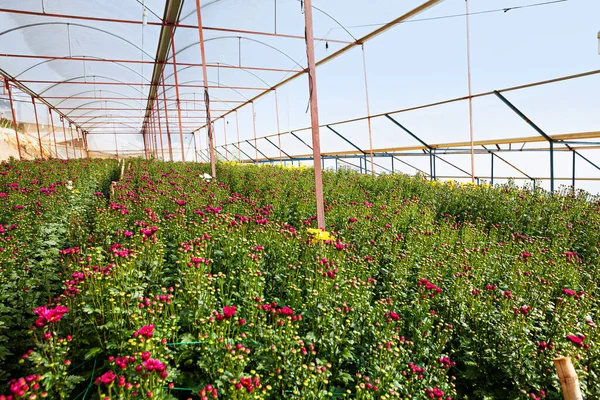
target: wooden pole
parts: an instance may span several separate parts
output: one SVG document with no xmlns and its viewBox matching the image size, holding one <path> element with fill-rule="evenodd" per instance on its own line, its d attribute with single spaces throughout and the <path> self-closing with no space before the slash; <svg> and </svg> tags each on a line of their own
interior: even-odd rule
<svg viewBox="0 0 600 400">
<path fill-rule="evenodd" d="M 583 400 L 579 385 L 578 376 L 572 364 L 570 356 L 553 359 L 555 365 L 565 400 Z"/>
</svg>

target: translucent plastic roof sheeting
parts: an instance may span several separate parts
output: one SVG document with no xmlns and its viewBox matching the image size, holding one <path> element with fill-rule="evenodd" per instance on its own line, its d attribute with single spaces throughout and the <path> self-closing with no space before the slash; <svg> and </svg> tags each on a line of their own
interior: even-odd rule
<svg viewBox="0 0 600 400">
<path fill-rule="evenodd" d="M 88 148 L 118 155 L 144 155 L 144 142 L 162 159 L 209 160 L 196 0 L 182 0 L 174 38 L 175 60 L 169 44 L 162 76 L 153 75 L 162 30 L 172 29 L 161 24 L 167 5 L 178 1 L 152 0 L 92 1 L 76 0 L 5 0 L 0 3 L 0 49 L 9 56 L 0 57 L 0 68 L 77 123 L 87 133 Z M 318 62 L 353 43 L 349 51 L 317 68 L 322 150 L 325 155 L 348 154 L 347 160 L 326 159 L 325 166 L 331 168 L 340 163 L 365 164 L 351 152 L 397 149 L 393 171 L 429 173 L 429 158 L 418 147 L 422 145 L 470 141 L 465 0 L 445 0 L 361 45 L 356 40 L 422 4 L 424 0 L 391 1 L 313 0 L 315 53 Z M 211 112 L 218 158 L 244 160 L 300 156 L 310 165 L 311 147 L 308 81 L 305 73 L 281 86 L 277 85 L 307 67 L 303 0 L 201 0 Z M 596 0 L 470 0 L 471 67 L 474 141 L 541 136 L 491 91 L 598 69 L 597 21 L 600 5 Z M 598 131 L 600 98 L 596 95 L 600 76 L 594 75 L 501 93 L 548 135 Z M 548 143 L 535 142 L 476 147 L 475 174 L 482 177 L 491 175 L 489 149 L 497 149 L 496 176 L 548 177 Z M 440 149 L 437 175 L 470 180 L 470 158 L 463 148 Z M 14 89 L 18 120 L 31 123 L 34 118 L 30 95 Z M 556 144 L 556 174 L 566 179 L 572 173 L 566 144 Z M 596 151 L 589 149 L 589 161 L 577 157 L 577 177 L 598 176 Z M 377 159 L 376 172 L 391 171 L 391 156 Z M 66 15 L 134 21 L 123 23 L 64 17 Z M 414 138 L 385 116 L 386 112 L 420 139 Z M 48 124 L 48 111 L 39 103 L 38 114 Z M 17 14 L 6 10 L 23 10 L 47 15 Z M 147 111 L 149 93 L 154 94 L 151 110 Z M 149 86 L 153 78 L 159 85 L 155 92 Z M 591 135 L 581 143 L 599 141 Z M 1 106 L 2 118 L 11 117 Z M 43 131 L 43 138 L 50 138 L 49 131 Z M 141 24 L 145 13 L 148 25 Z"/>
</svg>

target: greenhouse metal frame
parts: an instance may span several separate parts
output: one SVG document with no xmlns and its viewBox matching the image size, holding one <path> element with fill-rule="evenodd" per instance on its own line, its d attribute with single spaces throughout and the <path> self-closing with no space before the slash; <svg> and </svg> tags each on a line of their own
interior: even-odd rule
<svg viewBox="0 0 600 400">
<path fill-rule="evenodd" d="M 153 12 L 155 20 L 149 20 L 146 5 L 141 19 L 130 15 L 113 18 L 75 12 L 65 14 L 46 11 L 49 1 L 24 9 L 14 2 L 15 7 L 0 8 L 0 16 L 11 16 L 14 22 L 1 29 L 0 39 L 9 38 L 11 33 L 26 31 L 42 37 L 47 29 L 66 30 L 69 45 L 59 54 L 52 54 L 54 38 L 46 37 L 48 53 L 36 51 L 29 54 L 2 51 L 0 65 L 3 87 L 0 99 L 8 102 L 11 114 L 2 120 L 3 127 L 13 129 L 18 158 L 43 158 L 126 157 L 139 156 L 170 161 L 211 162 L 212 176 L 216 177 L 215 163 L 218 159 L 252 163 L 275 163 L 314 162 L 318 225 L 324 227 L 322 172 L 328 159 L 336 166 L 348 165 L 362 173 L 396 173 L 395 165 L 403 165 L 431 179 L 469 179 L 473 182 L 518 179 L 534 182 L 547 179 L 553 192 L 557 182 L 565 181 L 575 188 L 577 180 L 599 181 L 600 177 L 576 177 L 577 159 L 599 171 L 599 165 L 583 152 L 600 148 L 600 131 L 549 134 L 508 98 L 511 92 L 594 76 L 600 73 L 600 69 L 478 93 L 471 93 L 470 58 L 468 62 L 469 86 L 467 95 L 376 114 L 370 113 L 365 44 L 375 37 L 437 5 L 444 0 L 427 0 L 353 41 L 313 36 L 313 14 L 314 8 L 311 0 L 300 1 L 305 25 L 305 35 L 294 35 L 277 32 L 277 0 L 275 0 L 275 30 L 261 31 L 204 25 L 202 1 L 166 0 L 161 17 Z M 366 107 L 364 115 L 322 124 L 319 119 L 317 68 L 356 48 L 361 49 Z M 434 143 L 425 140 L 420 133 L 406 126 L 402 119 L 403 113 L 460 102 L 469 102 L 470 141 Z M 535 136 L 476 140 L 473 133 L 472 99 L 494 97 L 534 130 Z M 302 76 L 307 76 L 311 126 L 285 131 L 280 128 L 277 90 Z M 248 40 L 257 43 L 295 62 L 283 48 L 264 42 L 262 38 L 292 41 L 306 53 L 306 65 L 296 63 L 295 68 L 286 68 L 275 62 L 268 66 L 245 65 L 242 60 L 242 47 Z M 72 48 L 72 32 L 75 28 L 93 35 L 111 38 L 131 51 L 128 57 L 106 57 L 101 54 L 75 54 Z M 504 153 L 548 153 L 548 176 L 534 176 L 505 159 Z M 255 102 L 271 93 L 274 97 L 275 109 L 269 117 L 276 119 L 277 132 L 267 135 L 257 136 Z M 389 121 L 397 133 L 399 143 L 409 137 L 418 145 L 381 147 L 373 145 L 372 121 L 382 119 Z M 205 43 L 212 40 L 233 40 L 238 63 L 208 62 Z M 231 70 L 253 75 L 264 83 L 243 85 L 209 81 L 208 70 Z M 156 45 L 156 55 L 149 54 L 126 33 L 137 27 L 144 29 L 152 29 Z M 359 146 L 345 134 L 343 124 L 366 122 L 369 147 Z M 241 139 L 237 113 L 243 108 L 252 108 L 253 138 Z M 556 176 L 554 156 L 558 152 L 572 154 L 572 177 Z M 113 71 L 87 76 L 88 65 L 110 66 L 139 75 L 139 81 L 114 76 Z M 351 149 L 336 151 L 321 151 L 320 130 L 341 139 Z M 140 135 L 143 142 L 143 151 L 119 150 L 117 136 Z M 102 134 L 114 141 L 114 153 L 90 148 L 89 137 Z M 35 119 L 27 124 L 19 120 L 15 109 L 18 104 L 31 104 Z M 490 174 L 475 174 L 474 155 L 489 155 Z M 49 79 L 46 68 L 50 65 L 60 65 L 73 73 L 65 79 Z M 466 169 L 447 159 L 448 155 L 471 156 L 471 170 Z M 316 57 L 315 43 L 324 43 L 337 49 L 324 57 Z M 266 83 L 257 73 L 285 74 L 277 84 Z M 494 164 L 508 165 L 516 176 L 494 175 Z M 304 152 L 285 148 L 280 140 L 288 134 Z M 202 72 L 199 79 L 182 80 L 182 74 L 191 69 Z M 235 116 L 236 128 L 227 140 L 227 116 Z M 215 123 L 223 120 L 223 138 L 216 144 Z M 416 157 L 427 157 L 429 168 L 418 168 L 412 161 Z M 132 66 L 151 67 L 151 79 L 134 70 Z M 469 5 L 466 1 L 467 58 L 469 56 Z M 438 173 L 437 167 L 442 165 L 455 173 Z M 311 142 L 299 136 L 299 132 L 310 132 Z M 205 38 L 206 31 L 224 36 Z M 193 157 L 186 157 L 186 148 L 193 148 Z M 267 149 L 275 149 L 278 155 L 269 157 Z M 83 64 L 83 73 L 70 66 Z M 187 35 L 179 41 L 176 32 L 183 32 Z M 183 23 L 186 18 L 197 19 L 194 23 Z M 392 165 L 383 165 L 382 160 L 388 160 Z M 192 94 L 181 90 L 196 89 Z M 42 115 L 48 124 L 40 123 Z M 207 143 L 201 145 L 205 133 Z"/>
</svg>

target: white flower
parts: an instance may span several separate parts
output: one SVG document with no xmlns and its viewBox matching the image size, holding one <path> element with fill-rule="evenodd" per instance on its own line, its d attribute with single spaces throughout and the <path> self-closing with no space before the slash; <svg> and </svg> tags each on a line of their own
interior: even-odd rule
<svg viewBox="0 0 600 400">
<path fill-rule="evenodd" d="M 204 179 L 207 181 L 210 181 L 212 178 L 212 176 L 206 173 L 204 173 L 202 177 Z"/>
<path fill-rule="evenodd" d="M 69 180 L 68 182 L 67 180 L 66 187 L 69 190 L 73 190 L 73 182 Z"/>
</svg>

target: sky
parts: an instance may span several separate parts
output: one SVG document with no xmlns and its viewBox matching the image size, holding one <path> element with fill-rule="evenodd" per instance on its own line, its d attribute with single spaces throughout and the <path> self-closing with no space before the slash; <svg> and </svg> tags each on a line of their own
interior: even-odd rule
<svg viewBox="0 0 600 400">
<path fill-rule="evenodd" d="M 600 69 L 598 34 L 600 30 L 600 0 L 553 1 L 540 5 L 544 0 L 469 0 L 470 21 L 472 94 Z M 405 23 L 400 24 L 364 44 L 370 115 L 388 112 L 468 95 L 465 0 L 445 0 Z M 547 134 L 600 131 L 600 74 L 583 78 L 505 93 L 506 97 Z M 241 141 L 293 129 L 305 142 L 310 143 L 309 119 L 307 78 L 303 76 L 277 89 L 277 105 L 273 91 L 258 99 L 252 107 L 246 106 L 226 117 L 214 123 L 217 146 L 237 140 L 238 126 Z M 329 39 L 316 42 L 316 58 L 321 59 L 345 46 L 332 40 L 353 41 L 421 4 L 419 0 L 313 0 L 315 37 Z M 306 66 L 304 40 L 205 31 L 206 62 L 294 70 Z M 367 115 L 363 49 L 356 45 L 352 50 L 317 68 L 316 79 L 320 122 L 324 124 Z M 299 0 L 202 0 L 203 24 L 209 26 L 304 35 L 304 18 Z M 469 141 L 469 110 L 467 100 L 452 104 L 393 114 L 396 119 L 427 143 Z M 473 99 L 474 140 L 531 136 L 538 134 L 494 95 Z M 265 87 L 274 85 L 288 75 L 282 72 L 248 71 L 209 67 L 209 81 L 214 85 Z M 373 148 L 403 147 L 418 144 L 385 118 L 373 118 L 371 127 Z M 518 153 L 501 153 L 503 158 L 532 177 L 549 177 L 549 154 L 523 151 Z M 200 59 L 197 29 L 178 29 L 175 36 L 178 63 L 198 63 Z M 241 101 L 256 96 L 260 91 L 216 88 L 210 90 L 213 110 L 228 110 L 239 105 L 225 100 Z M 334 126 L 336 130 L 361 149 L 369 149 L 369 132 L 366 120 Z M 80 36 L 69 51 L 126 58 L 111 41 L 86 44 L 85 36 Z M 103 74 L 133 81 L 151 77 L 151 68 L 132 65 L 135 74 L 118 68 L 101 71 L 90 63 L 83 70 L 86 75 Z M 131 40 L 148 54 L 155 55 L 157 32 L 149 27 L 132 27 Z M 353 148 L 325 127 L 320 130 L 323 152 L 349 150 Z M 555 172 L 557 177 L 570 178 L 572 174 L 572 154 L 556 151 Z M 290 154 L 308 154 L 311 150 L 289 134 L 281 137 L 284 150 Z M 179 81 L 200 84 L 202 77 L 200 68 L 178 68 Z M 600 177 L 599 171 L 581 158 L 577 158 L 576 178 Z M 476 155 L 475 175 L 490 176 L 491 155 Z M 138 134 L 119 137 L 118 146 L 122 149 L 141 149 L 142 143 Z M 182 13 L 182 23 L 196 24 L 195 1 L 186 0 Z M 90 146 L 113 151 L 115 142 L 99 134 L 90 136 Z M 495 160 L 495 176 L 524 176 L 506 163 Z M 470 158 L 466 155 L 443 155 L 445 159 L 470 172 Z M 120 7 L 141 18 L 141 0 L 124 0 Z M 403 161 L 423 170 L 429 170 L 428 157 L 402 157 Z M 149 0 L 144 3 L 150 10 L 149 20 L 157 20 L 152 14 L 162 15 L 163 1 Z M 438 161 L 437 175 L 467 176 L 462 172 Z M 182 103 L 184 117 L 201 114 L 202 104 Z M 43 51 L 44 43 L 23 36 L 23 46 L 35 52 Z M 265 140 L 259 142 L 259 149 L 270 157 L 278 157 L 279 151 Z M 600 184 L 582 179 L 576 186 L 595 193 L 600 192 Z M 181 88 L 180 98 L 202 98 L 198 88 Z M 82 0 L 46 0 L 59 9 Z M 593 162 L 600 164 L 600 151 L 589 150 L 582 153 Z M 195 140 L 199 150 L 206 147 L 206 133 L 203 129 Z M 397 162 L 395 166 L 398 172 L 414 173 L 415 169 Z M 77 73 L 54 67 L 51 73 L 66 77 Z M 185 140 L 187 159 L 194 158 L 189 135 Z M 256 152 L 247 142 L 240 149 L 254 158 Z M 174 146 L 179 148 L 178 129 L 171 125 Z M 239 152 L 229 144 L 229 153 L 220 147 L 220 153 L 233 157 Z M 174 83 L 171 70 L 165 76 L 167 84 Z M 390 168 L 390 160 L 380 160 L 379 165 Z M 135 29 L 145 29 L 144 41 Z M 326 161 L 326 167 L 334 168 L 334 161 Z M 203 118 L 192 120 L 200 127 Z M 66 52 L 64 46 L 52 50 Z M 543 143 L 524 147 L 544 147 Z M 177 119 L 170 113 L 171 124 Z"/>
</svg>

